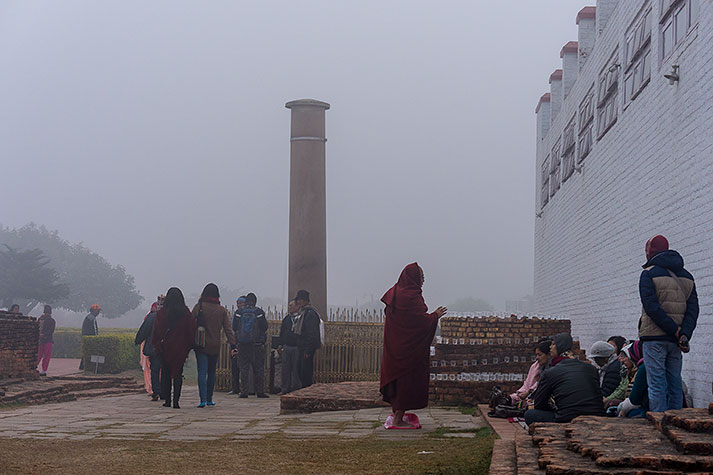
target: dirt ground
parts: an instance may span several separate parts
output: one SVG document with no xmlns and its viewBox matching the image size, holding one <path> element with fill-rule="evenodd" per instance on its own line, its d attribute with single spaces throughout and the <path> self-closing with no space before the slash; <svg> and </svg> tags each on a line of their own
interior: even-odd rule
<svg viewBox="0 0 713 475">
<path fill-rule="evenodd" d="M 357 473 L 422 474 L 488 474 L 494 436 L 487 431 L 481 431 L 476 438 L 447 437 L 444 433 L 423 439 L 406 441 L 325 439 L 297 440 L 274 436 L 259 440 L 239 440 L 225 439 L 197 442 L 110 440 L 93 440 L 79 441 L 0 438 L 0 472 L 4 474 L 123 474 L 132 473 L 173 474 L 177 473 L 206 474 L 240 473 L 251 474 L 289 473 L 294 474 L 350 474 Z"/>
</svg>

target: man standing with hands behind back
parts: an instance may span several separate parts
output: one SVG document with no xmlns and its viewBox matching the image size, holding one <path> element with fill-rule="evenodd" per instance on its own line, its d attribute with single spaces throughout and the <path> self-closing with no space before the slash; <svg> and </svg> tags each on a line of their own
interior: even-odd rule
<svg viewBox="0 0 713 475">
<path fill-rule="evenodd" d="M 698 299 L 693 276 L 684 267 L 684 261 L 680 254 L 674 250 L 670 250 L 668 241 L 663 235 L 656 235 L 647 242 L 645 248 L 647 261 L 640 276 L 639 289 L 643 309 L 639 324 L 639 337 L 643 344 L 643 354 L 648 385 L 649 405 L 651 411 L 656 412 L 682 408 L 683 394 L 681 373 L 682 367 L 682 352 L 686 353 L 690 350 L 689 341 L 695 329 L 699 313 Z"/>
</svg>

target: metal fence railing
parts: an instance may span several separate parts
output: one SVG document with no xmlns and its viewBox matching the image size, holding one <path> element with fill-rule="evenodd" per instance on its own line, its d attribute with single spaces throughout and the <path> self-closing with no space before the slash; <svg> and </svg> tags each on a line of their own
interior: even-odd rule
<svg viewBox="0 0 713 475">
<path fill-rule="evenodd" d="M 325 333 L 322 348 L 315 353 L 314 366 L 314 381 L 320 383 L 350 381 L 375 381 L 379 379 L 383 344 L 383 312 L 352 309 L 347 308 L 341 309 L 334 308 L 329 313 L 329 318 L 325 323 Z M 216 389 L 227 390 L 231 388 L 231 363 L 229 346 L 223 337 L 216 375 Z M 268 346 L 272 336 L 278 335 L 282 319 L 285 314 L 285 309 L 268 307 L 265 311 L 268 322 Z M 269 352 L 265 363 L 266 383 L 269 379 L 271 358 Z M 274 374 L 279 387 L 279 374 Z"/>
</svg>

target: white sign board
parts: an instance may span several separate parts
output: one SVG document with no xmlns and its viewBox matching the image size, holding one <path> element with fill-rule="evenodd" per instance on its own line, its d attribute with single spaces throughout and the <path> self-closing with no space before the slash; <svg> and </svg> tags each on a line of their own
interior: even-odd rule
<svg viewBox="0 0 713 475">
<path fill-rule="evenodd" d="M 105 361 L 105 357 L 102 355 L 91 355 L 90 360 L 93 363 L 104 363 Z"/>
</svg>

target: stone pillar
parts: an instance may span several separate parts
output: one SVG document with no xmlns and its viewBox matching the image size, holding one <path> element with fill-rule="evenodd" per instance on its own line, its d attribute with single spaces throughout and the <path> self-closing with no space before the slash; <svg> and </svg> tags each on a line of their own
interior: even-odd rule
<svg viewBox="0 0 713 475">
<path fill-rule="evenodd" d="M 311 293 L 311 302 L 325 321 L 327 317 L 326 201 L 325 124 L 325 111 L 331 107 L 327 103 L 310 99 L 303 99 L 288 102 L 285 107 L 291 110 L 290 185 L 288 298 L 293 298 L 298 290 L 303 289 Z"/>
<path fill-rule="evenodd" d="M 551 123 L 554 123 L 559 112 L 563 101 L 563 87 L 562 83 L 563 73 L 562 69 L 557 69 L 549 77 L 551 101 Z"/>
<path fill-rule="evenodd" d="M 579 69 L 578 64 L 578 43 L 574 41 L 569 41 L 561 50 L 560 55 L 562 62 L 563 78 L 562 82 L 563 86 L 563 101 L 567 97 L 577 78 Z"/>
<path fill-rule="evenodd" d="M 584 7 L 578 14 L 576 18 L 576 22 L 578 26 L 579 69 L 581 70 L 594 47 L 597 35 L 596 32 L 596 7 Z"/>
</svg>

